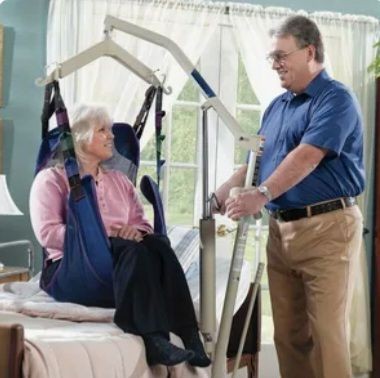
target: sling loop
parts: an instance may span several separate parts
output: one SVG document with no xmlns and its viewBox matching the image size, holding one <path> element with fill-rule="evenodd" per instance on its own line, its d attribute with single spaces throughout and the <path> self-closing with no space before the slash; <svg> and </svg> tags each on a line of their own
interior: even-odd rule
<svg viewBox="0 0 380 378">
<path fill-rule="evenodd" d="M 161 159 L 162 151 L 162 143 L 165 138 L 165 135 L 162 135 L 162 120 L 166 113 L 162 109 L 162 100 L 163 88 L 159 86 L 159 87 L 150 86 L 145 93 L 145 100 L 135 121 L 133 128 L 135 132 L 138 139 L 140 140 L 144 130 L 151 106 L 155 97 L 156 97 L 155 110 L 155 134 L 156 156 L 156 166 L 157 184 L 159 188 L 159 186 L 161 175 L 161 168 L 166 161 Z"/>
</svg>

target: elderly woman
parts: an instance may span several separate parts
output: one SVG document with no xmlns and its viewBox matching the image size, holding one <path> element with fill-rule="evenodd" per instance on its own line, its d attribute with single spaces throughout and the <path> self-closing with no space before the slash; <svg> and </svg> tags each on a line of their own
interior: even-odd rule
<svg viewBox="0 0 380 378">
<path fill-rule="evenodd" d="M 81 176 L 91 174 L 96 182 L 96 196 L 101 217 L 112 246 L 114 301 L 116 309 L 114 321 L 124 331 L 142 336 L 146 349 L 147 362 L 151 365 L 157 364 L 174 365 L 185 361 L 194 366 L 208 366 L 211 362 L 205 353 L 199 335 L 193 305 L 185 277 L 181 267 L 165 236 L 153 234 L 152 228 L 145 217 L 142 205 L 133 185 L 122 172 L 104 169 L 101 164 L 112 156 L 113 146 L 112 122 L 105 108 L 98 106 L 80 105 L 71 116 L 72 133 Z M 63 247 L 66 228 L 66 211 L 69 186 L 62 163 L 38 172 L 32 186 L 30 197 L 30 211 L 32 224 L 36 237 L 47 253 L 48 263 L 43 272 L 43 279 L 49 281 L 57 270 L 63 256 Z M 169 342 L 169 332 L 173 332 L 182 338 L 185 349 L 179 348 Z"/>
</svg>

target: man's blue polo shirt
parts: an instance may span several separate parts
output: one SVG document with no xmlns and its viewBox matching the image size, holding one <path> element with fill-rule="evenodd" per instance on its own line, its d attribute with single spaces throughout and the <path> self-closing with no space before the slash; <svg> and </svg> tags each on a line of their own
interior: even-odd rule
<svg viewBox="0 0 380 378">
<path fill-rule="evenodd" d="M 267 205 L 270 210 L 297 208 L 331 199 L 342 197 L 359 195 L 364 189 L 365 180 L 363 162 L 363 138 L 362 121 L 359 106 L 355 98 L 344 85 L 330 78 L 326 71 L 322 70 L 310 83 L 303 93 L 296 95 L 288 91 L 274 99 L 264 113 L 262 124 L 259 134 L 265 136 L 264 152 L 261 160 L 259 182 L 265 181 L 292 150 L 302 143 L 316 146 L 329 150 L 328 154 L 320 163 L 317 168 L 298 184 Z"/>
</svg>

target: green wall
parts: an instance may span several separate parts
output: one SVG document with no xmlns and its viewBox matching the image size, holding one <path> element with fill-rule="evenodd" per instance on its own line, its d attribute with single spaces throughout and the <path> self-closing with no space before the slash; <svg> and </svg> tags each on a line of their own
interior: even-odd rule
<svg viewBox="0 0 380 378">
<path fill-rule="evenodd" d="M 0 111 L 0 116 L 4 120 L 3 141 L 3 172 L 7 175 L 9 187 L 15 202 L 24 213 L 24 216 L 0 216 L 0 242 L 22 239 L 29 239 L 34 241 L 37 251 L 36 268 L 40 268 L 41 262 L 39 248 L 34 238 L 29 219 L 28 204 L 28 195 L 33 176 L 34 164 L 40 139 L 40 124 L 39 120 L 43 96 L 43 90 L 34 84 L 34 80 L 42 74 L 45 61 L 46 26 L 49 0 L 6 0 L 0 6 L 0 22 L 5 28 L 4 65 L 3 73 L 4 81 L 3 95 L 4 99 L 3 107 Z M 308 1 L 294 0 L 262 0 L 254 3 L 258 3 L 264 6 L 277 6 L 310 11 L 328 11 L 346 13 L 371 15 L 380 19 L 380 2 L 376 0 L 357 0 L 353 1 L 335 0 Z M 22 253 L 22 249 L 13 249 L 5 251 L 0 251 L 0 260 L 8 264 L 20 265 L 25 263 L 26 255 Z"/>
<path fill-rule="evenodd" d="M 34 240 L 33 233 L 30 225 L 28 207 L 28 195 L 33 176 L 34 164 L 40 137 L 40 126 L 39 119 L 43 96 L 43 90 L 35 86 L 34 80 L 42 74 L 45 63 L 46 25 L 49 0 L 5 0 L 0 6 L 0 22 L 4 27 L 3 99 L 3 106 L 0 110 L 0 115 L 3 120 L 3 152 L 3 171 L 7 176 L 8 183 L 13 199 L 24 214 L 24 216 L 0 216 L 0 242 L 22 239 Z M 24 265 L 26 261 L 26 254 L 21 250 L 13 248 L 5 251 L 0 250 L 0 261 L 10 264 Z M 40 266 L 40 258 L 35 265 Z"/>
</svg>

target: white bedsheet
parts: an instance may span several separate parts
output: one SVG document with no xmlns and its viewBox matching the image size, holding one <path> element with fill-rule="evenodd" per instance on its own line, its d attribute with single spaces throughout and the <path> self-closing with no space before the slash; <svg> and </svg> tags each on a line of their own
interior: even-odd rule
<svg viewBox="0 0 380 378">
<path fill-rule="evenodd" d="M 112 322 L 114 310 L 96 307 L 88 307 L 77 304 L 65 302 L 57 302 L 38 287 L 39 275 L 38 275 L 28 282 L 18 282 L 8 283 L 0 285 L 0 310 L 17 312 L 25 315 L 76 321 Z M 224 256 L 218 256 L 216 260 L 216 313 L 218 324 L 221 318 L 222 311 L 228 277 L 230 259 Z M 199 269 L 198 258 L 189 261 L 186 276 L 197 316 L 199 320 L 200 289 L 199 288 Z M 235 313 L 243 302 L 248 292 L 251 280 L 250 267 L 248 263 L 244 261 L 243 265 L 235 307 Z"/>
</svg>

